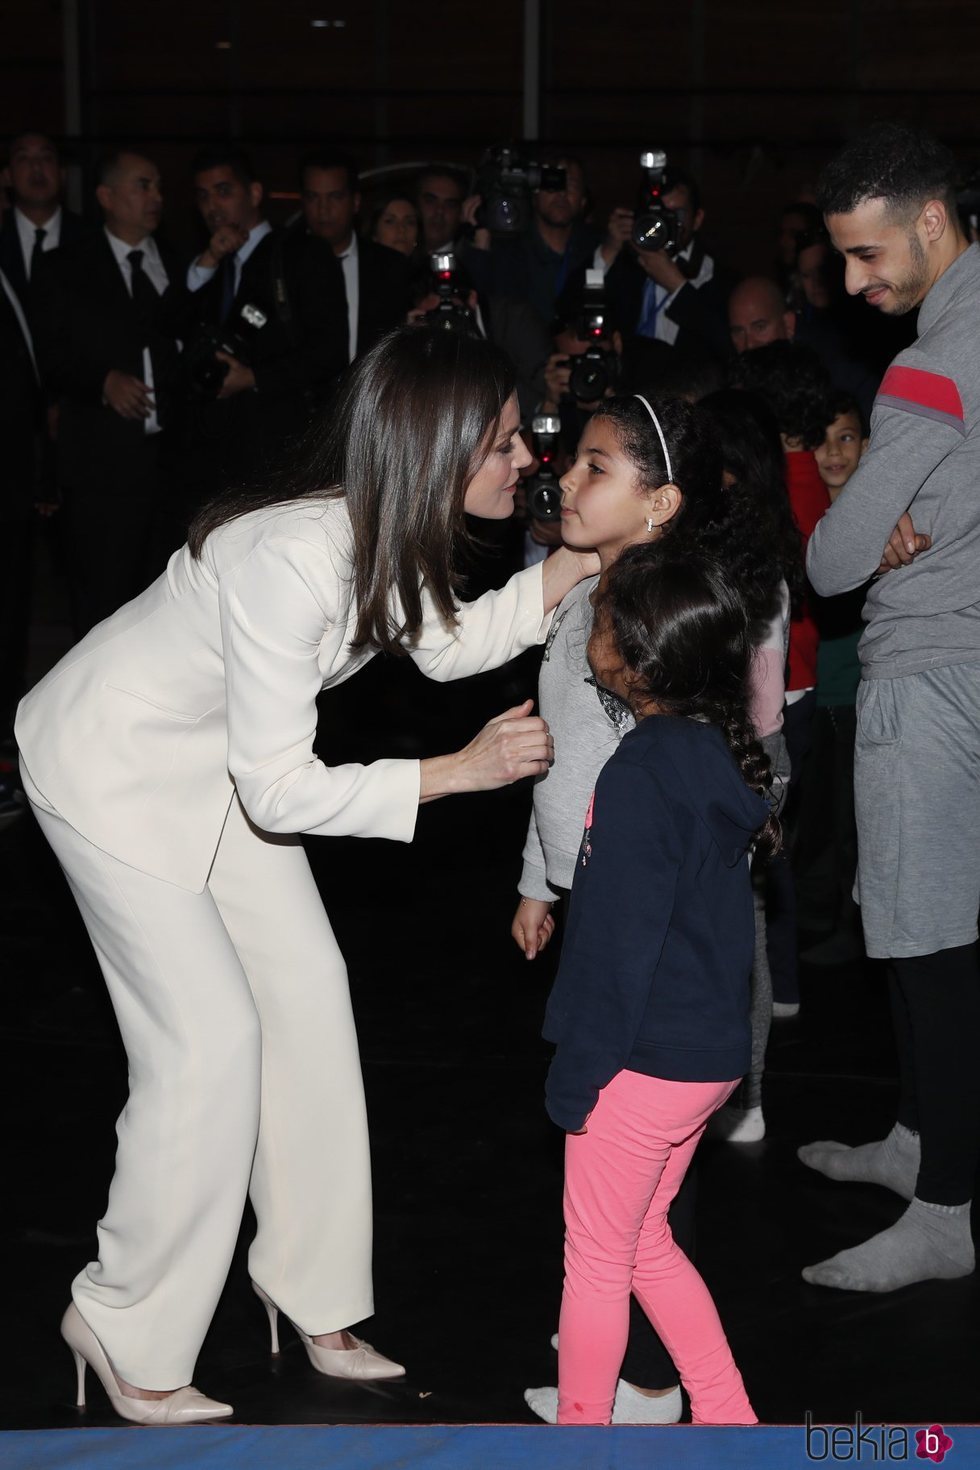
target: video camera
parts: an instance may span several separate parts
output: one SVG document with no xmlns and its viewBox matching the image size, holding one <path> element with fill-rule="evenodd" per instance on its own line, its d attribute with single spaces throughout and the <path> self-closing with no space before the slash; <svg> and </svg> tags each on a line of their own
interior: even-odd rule
<svg viewBox="0 0 980 1470">
<path fill-rule="evenodd" d="M 601 341 L 608 340 L 610 329 L 608 310 L 604 298 L 604 279 L 603 272 L 591 269 L 586 272 L 586 287 L 583 305 L 574 323 L 575 336 L 589 344 L 585 352 L 573 358 L 569 380 L 569 391 L 579 403 L 592 403 L 602 398 L 615 381 L 618 371 L 619 360 L 616 355 L 600 345 Z"/>
<path fill-rule="evenodd" d="M 476 191 L 483 199 L 477 215 L 477 224 L 498 236 L 510 236 L 524 233 L 530 228 L 532 211 L 531 193 L 540 189 L 553 192 L 563 191 L 567 185 L 565 169 L 539 163 L 526 156 L 514 145 L 498 145 L 488 149 L 480 163 L 476 180 Z"/>
<path fill-rule="evenodd" d="M 425 314 L 425 322 L 434 327 L 468 335 L 479 335 L 472 314 L 464 302 L 466 288 L 459 278 L 455 254 L 449 251 L 434 253 L 429 257 L 433 286 L 439 297 L 439 303 Z"/>
<path fill-rule="evenodd" d="M 667 156 L 661 149 L 640 153 L 641 181 L 634 212 L 632 240 L 637 249 L 646 253 L 653 253 L 664 250 L 671 255 L 676 248 L 681 231 L 681 223 L 676 211 L 667 208 L 663 203 L 663 196 L 669 186 L 666 182 Z"/>
<path fill-rule="evenodd" d="M 554 522 L 559 518 L 561 510 L 561 492 L 554 464 L 559 445 L 561 421 L 558 415 L 534 415 L 531 425 L 534 455 L 539 460 L 539 470 L 525 483 L 528 511 L 532 517 L 543 522 Z"/>
</svg>

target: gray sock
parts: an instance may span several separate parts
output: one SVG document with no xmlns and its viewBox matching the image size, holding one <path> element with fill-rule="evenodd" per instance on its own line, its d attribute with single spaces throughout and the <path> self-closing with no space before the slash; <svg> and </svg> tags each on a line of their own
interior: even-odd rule
<svg viewBox="0 0 980 1470">
<path fill-rule="evenodd" d="M 909 1201 L 913 1200 L 920 1161 L 920 1141 L 918 1135 L 897 1122 L 885 1139 L 854 1147 L 831 1141 L 816 1142 L 800 1147 L 796 1153 L 803 1163 L 834 1180 L 877 1184 L 890 1189 Z"/>
<path fill-rule="evenodd" d="M 803 1278 L 811 1283 L 846 1290 L 885 1292 L 919 1281 L 963 1277 L 974 1271 L 975 1257 L 970 1228 L 970 1203 L 953 1206 L 937 1205 L 914 1198 L 907 1210 L 895 1224 L 857 1247 L 841 1252 L 828 1260 L 803 1270 Z"/>
<path fill-rule="evenodd" d="M 668 1394 L 651 1398 L 624 1380 L 618 1379 L 612 1413 L 612 1423 L 661 1424 L 673 1424 L 679 1421 L 683 1409 L 679 1385 Z M 557 1424 L 557 1386 L 525 1389 L 525 1401 L 535 1414 L 549 1424 Z"/>
</svg>

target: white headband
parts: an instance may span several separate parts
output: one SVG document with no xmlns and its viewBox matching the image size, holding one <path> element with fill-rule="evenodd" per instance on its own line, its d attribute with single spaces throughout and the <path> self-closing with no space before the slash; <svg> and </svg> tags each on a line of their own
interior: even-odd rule
<svg viewBox="0 0 980 1470">
<path fill-rule="evenodd" d="M 673 483 L 673 478 L 671 462 L 664 434 L 660 423 L 651 405 L 643 395 L 635 394 L 633 396 L 641 402 L 647 410 L 657 431 L 663 454 L 669 482 Z"/>
</svg>

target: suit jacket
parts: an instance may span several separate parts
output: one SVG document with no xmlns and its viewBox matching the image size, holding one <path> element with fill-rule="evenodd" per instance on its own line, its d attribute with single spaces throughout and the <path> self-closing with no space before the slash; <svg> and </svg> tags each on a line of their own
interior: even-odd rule
<svg viewBox="0 0 980 1470">
<path fill-rule="evenodd" d="M 145 330 L 104 231 L 99 229 L 44 257 L 33 318 L 38 359 L 46 389 L 59 403 L 57 452 L 61 484 L 72 487 L 86 487 L 108 495 L 132 495 L 143 488 L 132 472 L 133 461 L 146 436 L 143 421 L 123 419 L 103 402 L 103 384 L 112 368 L 142 378 Z M 156 404 L 162 423 L 176 409 L 180 378 L 178 342 L 184 292 L 180 262 L 165 243 L 156 241 L 171 285 L 158 299 L 148 342 L 153 360 Z"/>
<path fill-rule="evenodd" d="M 4 217 L 0 232 L 0 266 L 28 313 L 31 308 L 31 289 L 33 283 L 28 280 L 14 213 L 12 208 Z M 89 228 L 78 215 L 62 209 L 59 250 L 72 245 L 89 232 Z"/>
<path fill-rule="evenodd" d="M 526 420 L 532 416 L 536 405 L 546 394 L 544 367 L 553 348 L 550 332 L 528 301 L 502 296 L 492 296 L 480 303 L 490 340 L 508 354 L 514 366 L 517 378 L 517 392 L 522 415 Z"/>
<path fill-rule="evenodd" d="M 421 778 L 418 760 L 390 759 L 329 769 L 313 755 L 320 688 L 342 682 L 370 659 L 373 650 L 349 647 L 357 621 L 350 588 L 350 525 L 346 502 L 340 497 L 266 508 L 224 524 L 208 537 L 198 560 L 184 547 L 147 591 L 92 630 L 21 702 L 16 725 L 17 742 L 31 776 L 44 797 L 87 839 L 123 862 L 191 891 L 203 891 L 235 788 L 250 819 L 263 831 L 413 839 Z M 445 681 L 498 666 L 545 636 L 551 617 L 543 614 L 541 566 L 513 577 L 506 587 L 461 607 L 458 627 L 447 627 L 425 592 L 423 628 L 408 652 L 427 675 Z"/>
<path fill-rule="evenodd" d="M 0 442 L 3 446 L 2 494 L 0 498 L 0 520 L 26 520 L 32 514 L 37 465 L 36 451 L 43 428 L 43 401 L 27 339 L 8 296 L 0 282 Z"/>
<path fill-rule="evenodd" d="M 348 361 L 347 313 L 341 266 L 327 245 L 304 232 L 274 230 L 260 241 L 243 265 L 238 290 L 224 328 L 242 337 L 245 356 L 255 375 L 257 387 L 217 401 L 199 397 L 192 405 L 191 470 L 202 494 L 211 494 L 222 483 L 254 478 L 290 437 L 301 434 L 317 406 L 323 403 Z M 221 327 L 221 274 L 218 270 L 206 284 L 189 295 L 188 340 L 205 329 Z M 241 313 L 247 307 L 256 308 L 266 320 L 262 326 L 250 326 Z M 285 286 L 285 301 L 280 300 L 276 281 Z"/>
<path fill-rule="evenodd" d="M 679 328 L 673 347 L 678 351 L 695 358 L 712 357 L 725 363 L 731 356 L 731 346 L 727 323 L 727 301 L 732 282 L 716 265 L 713 277 L 698 289 L 689 281 L 678 290 L 665 313 Z M 644 290 L 648 277 L 629 249 L 623 249 L 607 272 L 605 284 L 609 302 L 625 336 L 635 333 L 640 319 Z"/>
<path fill-rule="evenodd" d="M 385 333 L 404 323 L 411 305 L 410 282 L 410 266 L 407 258 L 396 251 L 370 240 L 358 240 L 358 322 L 357 355 L 362 356 Z"/>
</svg>

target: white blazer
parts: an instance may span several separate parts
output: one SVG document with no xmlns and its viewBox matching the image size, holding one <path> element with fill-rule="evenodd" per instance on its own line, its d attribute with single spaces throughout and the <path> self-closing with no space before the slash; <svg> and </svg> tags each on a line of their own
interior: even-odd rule
<svg viewBox="0 0 980 1470">
<path fill-rule="evenodd" d="M 362 836 L 412 840 L 421 785 L 418 760 L 391 759 L 328 768 L 313 755 L 317 693 L 348 678 L 373 656 L 370 649 L 353 652 L 348 645 L 357 620 L 350 587 L 351 529 L 345 500 L 305 501 L 253 512 L 216 529 L 195 561 L 186 546 L 174 554 L 164 574 L 138 597 L 91 631 L 21 702 L 14 731 L 30 776 L 49 803 L 88 840 L 124 863 L 196 893 L 203 890 L 235 788 L 251 821 L 264 832 Z M 519 572 L 504 588 L 461 606 L 459 627 L 448 627 L 426 596 L 423 627 L 410 655 L 426 675 L 444 681 L 493 668 L 545 637 L 551 620 L 544 612 L 541 565 Z"/>
</svg>

